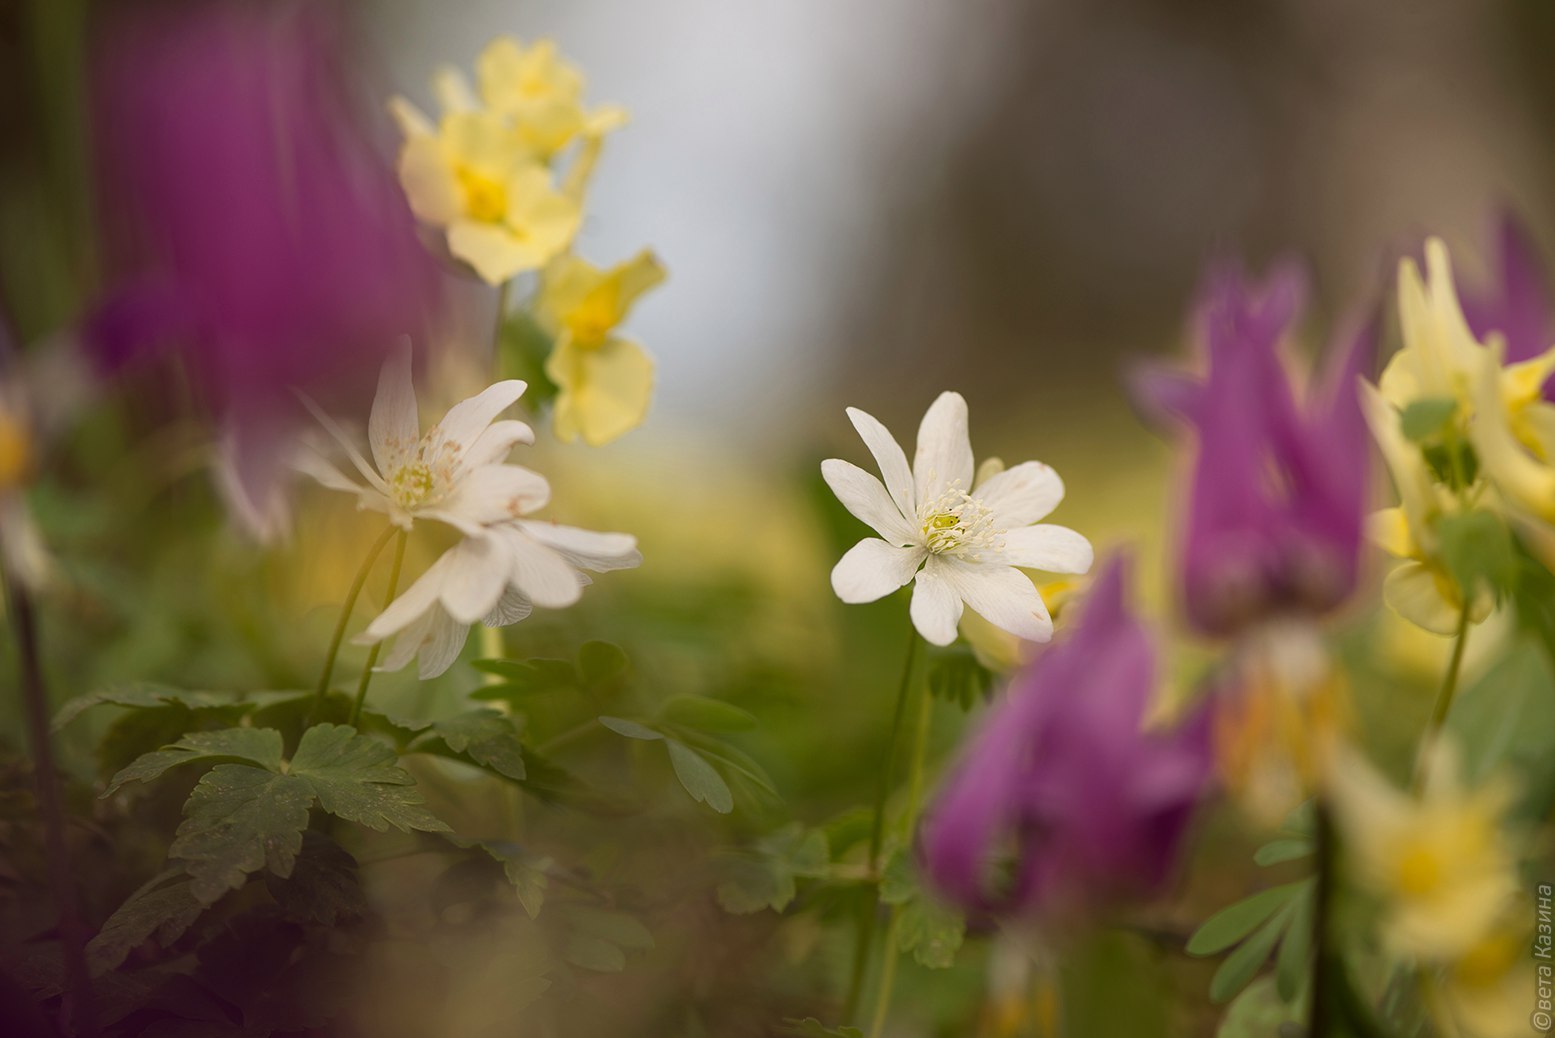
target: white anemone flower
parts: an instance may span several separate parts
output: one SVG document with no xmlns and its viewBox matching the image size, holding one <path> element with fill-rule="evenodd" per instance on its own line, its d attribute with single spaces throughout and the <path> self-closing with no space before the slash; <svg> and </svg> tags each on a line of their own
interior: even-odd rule
<svg viewBox="0 0 1555 1038">
<path fill-rule="evenodd" d="M 514 445 L 533 443 L 533 429 L 519 420 L 494 420 L 521 397 L 527 385 L 518 379 L 499 382 L 452 407 L 438 423 L 422 435 L 412 379 L 410 350 L 407 344 L 383 365 L 367 429 L 372 461 L 363 456 L 351 436 L 310 401 L 303 401 L 338 442 L 364 482 L 353 480 L 315 452 L 305 453 L 297 465 L 326 487 L 358 495 L 358 507 L 386 513 L 392 522 L 408 531 L 418 517 L 441 521 L 470 536 L 544 505 L 551 495 L 545 478 L 525 467 L 503 463 Z"/>
<path fill-rule="evenodd" d="M 394 636 L 395 642 L 378 669 L 397 670 L 418 656 L 420 678 L 427 679 L 445 672 L 461 652 L 471 626 L 478 621 L 495 628 L 525 619 L 535 606 L 561 609 L 576 602 L 590 578 L 580 570 L 600 572 L 636 567 L 642 561 L 633 536 L 620 533 L 599 533 L 539 520 L 519 519 L 488 528 L 483 537 L 468 537 L 446 552 L 355 639 L 358 644 L 373 644 Z"/>
<path fill-rule="evenodd" d="M 859 409 L 846 411 L 880 468 L 884 483 L 855 465 L 838 459 L 823 461 L 822 470 L 827 483 L 847 509 L 881 536 L 860 541 L 842 557 L 832 572 L 832 586 L 844 603 L 869 603 L 913 582 L 910 615 L 918 633 L 937 646 L 953 643 L 964 606 L 1001 629 L 1027 641 L 1048 642 L 1054 630 L 1050 614 L 1032 580 L 1017 567 L 1064 574 L 1085 574 L 1093 562 L 1093 550 L 1086 538 L 1066 527 L 1040 523 L 1063 499 L 1064 485 L 1051 467 L 1031 460 L 985 477 L 974 485 L 974 460 L 969 438 L 967 405 L 960 393 L 943 392 L 929 408 L 920 426 L 915 457 L 910 470 L 903 450 L 882 423 Z"/>
</svg>

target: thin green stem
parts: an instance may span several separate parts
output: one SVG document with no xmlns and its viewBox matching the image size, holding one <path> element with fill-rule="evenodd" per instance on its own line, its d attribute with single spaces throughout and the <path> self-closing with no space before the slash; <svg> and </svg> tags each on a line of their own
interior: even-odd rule
<svg viewBox="0 0 1555 1038">
<path fill-rule="evenodd" d="M 876 793 L 867 864 L 869 882 L 877 885 L 880 866 L 879 858 L 883 844 L 886 804 L 890 792 L 893 766 L 920 639 L 915 628 L 909 622 L 909 640 L 895 702 L 885 757 L 879 770 L 879 781 Z M 850 1021 L 855 1018 L 862 992 L 878 911 L 877 898 L 872 895 L 860 911 L 854 956 L 843 1018 Z"/>
<path fill-rule="evenodd" d="M 1333 819 L 1327 803 L 1320 796 L 1316 803 L 1315 842 L 1317 873 L 1312 927 L 1313 961 L 1313 979 L 1308 1026 L 1308 1038 L 1325 1038 L 1329 1035 L 1334 1003 L 1333 975 L 1337 964 L 1333 958 L 1331 946 L 1331 913 L 1337 866 L 1337 852 Z"/>
<path fill-rule="evenodd" d="M 1413 789 L 1417 796 L 1423 789 L 1427 777 L 1434 746 L 1448 717 L 1458 685 L 1470 626 L 1469 606 L 1466 602 L 1460 614 L 1455 636 L 1455 640 L 1448 667 L 1426 728 L 1422 735 L 1418 746 L 1414 771 Z"/>
<path fill-rule="evenodd" d="M 926 687 L 920 691 L 913 752 L 910 759 L 908 782 L 908 800 L 905 824 L 910 843 L 914 831 L 921 803 L 928 736 L 932 718 L 932 698 Z M 893 906 L 884 940 L 881 973 L 870 1030 L 870 1038 L 879 1038 L 889 1012 L 899 954 L 897 940 L 901 910 L 900 906 Z"/>
<path fill-rule="evenodd" d="M 68 840 L 60 777 L 54 757 L 49 718 L 49 700 L 42 669 L 38 635 L 31 597 L 25 588 L 6 574 L 4 580 L 7 611 L 14 631 L 20 667 L 20 691 L 34 763 L 34 783 L 62 951 L 67 1013 L 71 1019 L 70 1032 L 89 1038 L 98 1034 L 96 1005 L 85 953 L 87 930 L 80 911 Z"/>
<path fill-rule="evenodd" d="M 374 564 L 396 529 L 390 524 L 372 545 L 348 592 L 335 627 L 316 689 L 313 712 L 316 716 L 322 711 L 346 628 L 359 596 Z"/>
<path fill-rule="evenodd" d="M 546 756 L 563 747 L 597 732 L 605 730 L 596 718 L 591 718 L 553 737 L 536 747 L 535 752 L 542 756 Z"/>
<path fill-rule="evenodd" d="M 369 651 L 359 682 L 348 724 L 358 728 L 360 716 L 366 696 L 383 643 L 379 642 L 373 645 Z M 385 603 L 392 602 L 397 592 L 408 538 L 406 531 L 400 529 L 385 595 Z"/>
</svg>

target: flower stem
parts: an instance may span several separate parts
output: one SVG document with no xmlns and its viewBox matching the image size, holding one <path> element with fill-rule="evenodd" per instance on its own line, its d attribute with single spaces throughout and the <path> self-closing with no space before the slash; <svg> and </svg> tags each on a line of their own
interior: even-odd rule
<svg viewBox="0 0 1555 1038">
<path fill-rule="evenodd" d="M 324 665 L 315 692 L 314 715 L 320 713 L 327 695 L 335 664 L 345 631 L 357 600 L 374 564 L 396 528 L 390 524 L 372 545 L 345 598 L 326 656 Z"/>
<path fill-rule="evenodd" d="M 43 829 L 45 850 L 63 955 L 63 968 L 70 1015 L 74 1017 L 70 1032 L 90 1038 L 99 1033 L 90 975 L 85 954 L 86 934 L 77 899 L 58 770 L 55 762 L 49 724 L 49 702 L 40 660 L 37 626 L 29 592 L 7 575 L 4 581 L 6 604 L 18 649 L 21 695 L 35 767 L 34 777 L 38 809 Z"/>
<path fill-rule="evenodd" d="M 1316 801 L 1315 844 L 1317 869 L 1312 928 L 1313 960 L 1312 991 L 1307 1033 L 1310 1038 L 1324 1038 L 1328 1035 L 1334 995 L 1332 982 L 1334 971 L 1339 965 L 1332 959 L 1330 926 L 1337 858 L 1333 817 L 1323 797 Z"/>
<path fill-rule="evenodd" d="M 906 703 L 919 645 L 919 637 L 915 628 L 909 625 L 909 640 L 896 698 L 885 757 L 880 768 L 880 777 L 876 794 L 867 862 L 868 877 L 871 883 L 878 884 L 880 865 L 879 857 L 883 843 L 886 804 L 891 788 L 891 779 Z M 856 945 L 844 1014 L 844 1020 L 853 1020 L 857 1012 L 874 932 L 878 907 L 876 890 L 860 913 Z"/>
<path fill-rule="evenodd" d="M 365 699 L 383 643 L 379 642 L 373 645 L 369 651 L 359 682 L 349 721 L 353 727 L 359 727 L 359 720 Z M 400 529 L 395 552 L 391 567 L 385 599 L 386 604 L 393 600 L 397 592 L 408 536 L 405 530 Z"/>
<path fill-rule="evenodd" d="M 906 825 L 910 842 L 920 807 L 928 734 L 932 716 L 932 699 L 926 687 L 921 692 L 913 752 L 910 763 Z M 899 956 L 897 941 L 901 911 L 899 905 L 893 907 L 884 940 L 884 955 L 870 1031 L 870 1038 L 880 1038 L 889 1010 Z"/>
<path fill-rule="evenodd" d="M 1434 746 L 1447 719 L 1457 689 L 1469 631 L 1469 608 L 1466 603 L 1461 611 L 1455 635 L 1455 641 L 1445 676 L 1426 728 L 1421 737 L 1417 751 L 1413 782 L 1413 790 L 1417 796 L 1423 789 L 1428 774 L 1430 759 Z"/>
</svg>

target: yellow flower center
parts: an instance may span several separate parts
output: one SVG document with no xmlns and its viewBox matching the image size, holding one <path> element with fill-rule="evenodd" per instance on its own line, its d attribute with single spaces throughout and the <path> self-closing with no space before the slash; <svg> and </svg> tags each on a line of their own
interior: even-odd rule
<svg viewBox="0 0 1555 1038">
<path fill-rule="evenodd" d="M 0 490 L 10 489 L 24 483 L 31 471 L 31 458 L 30 439 L 23 424 L 7 413 L 0 411 Z"/>
<path fill-rule="evenodd" d="M 585 346 L 596 346 L 602 343 L 610 331 L 619 321 L 619 309 L 616 298 L 617 294 L 608 284 L 589 293 L 566 317 L 566 323 L 575 343 Z"/>
<path fill-rule="evenodd" d="M 1517 935 L 1504 929 L 1487 936 L 1476 943 L 1453 965 L 1453 976 L 1459 982 L 1470 987 L 1487 988 L 1501 981 L 1520 959 L 1524 945 Z"/>
<path fill-rule="evenodd" d="M 436 486 L 436 481 L 430 467 L 422 461 L 414 461 L 399 467 L 388 481 L 397 505 L 406 509 L 413 509 L 423 504 L 432 496 Z"/>
<path fill-rule="evenodd" d="M 993 513 L 988 507 L 961 489 L 957 480 L 939 496 L 920 510 L 921 530 L 925 545 L 932 554 L 949 554 L 975 561 L 984 550 L 997 550 L 1002 547 L 1002 530 L 995 529 Z"/>
<path fill-rule="evenodd" d="M 1443 868 L 1439 857 L 1432 848 L 1417 843 L 1406 848 L 1396 862 L 1394 879 L 1401 893 L 1413 897 L 1422 897 L 1433 893 L 1440 888 L 1443 881 Z"/>
<path fill-rule="evenodd" d="M 495 179 L 465 168 L 458 171 L 457 176 L 464 194 L 465 209 L 472 219 L 484 222 L 499 222 L 505 217 L 507 210 L 507 195 L 504 185 Z"/>
</svg>

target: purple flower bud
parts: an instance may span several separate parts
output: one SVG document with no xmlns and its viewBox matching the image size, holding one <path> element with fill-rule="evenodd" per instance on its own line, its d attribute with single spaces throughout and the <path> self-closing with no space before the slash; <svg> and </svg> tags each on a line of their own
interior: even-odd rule
<svg viewBox="0 0 1555 1038">
<path fill-rule="evenodd" d="M 414 223 L 388 162 L 366 135 L 363 111 L 347 89 L 351 65 L 339 21 L 303 4 L 218 3 L 141 6 L 100 26 L 93 97 L 94 136 L 111 292 L 86 329 L 100 366 L 111 372 L 170 350 L 180 357 L 203 407 L 222 420 L 239 506 L 262 515 L 274 504 L 286 452 L 276 441 L 294 429 L 294 387 L 325 396 L 336 386 L 371 390 L 377 368 L 401 336 L 423 332 L 436 289 L 435 267 L 416 237 Z"/>
<path fill-rule="evenodd" d="M 1200 713 L 1173 730 L 1149 730 L 1144 725 L 1156 690 L 1157 666 L 1152 638 L 1125 605 L 1126 560 L 1113 558 L 1085 600 L 1081 617 L 1064 639 L 1043 651 L 986 717 L 937 797 L 922 830 L 922 858 L 926 873 L 946 896 L 973 911 L 1036 917 L 1048 921 L 1096 910 L 1115 900 L 1157 894 L 1172 875 L 1183 836 L 1212 769 L 1207 715 Z"/>
<path fill-rule="evenodd" d="M 1195 324 L 1207 358 L 1207 373 L 1201 381 L 1183 373 L 1148 370 L 1135 376 L 1135 393 L 1152 413 L 1187 419 L 1197 434 L 1182 552 L 1184 605 L 1192 625 L 1208 635 L 1232 635 L 1250 624 L 1280 614 L 1318 615 L 1337 607 L 1353 592 L 1358 576 L 1370 452 L 1368 435 L 1359 407 L 1354 381 L 1375 350 L 1375 321 L 1358 328 L 1329 351 L 1324 372 L 1301 391 L 1280 353 L 1280 343 L 1302 308 L 1304 279 L 1287 264 L 1258 287 L 1231 266 L 1213 270 L 1199 296 Z"/>
</svg>

